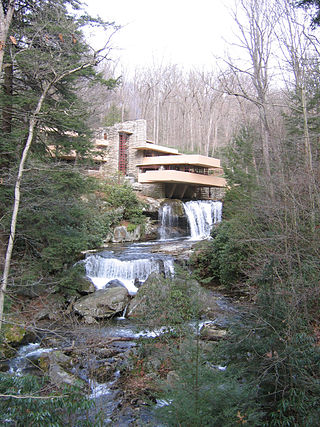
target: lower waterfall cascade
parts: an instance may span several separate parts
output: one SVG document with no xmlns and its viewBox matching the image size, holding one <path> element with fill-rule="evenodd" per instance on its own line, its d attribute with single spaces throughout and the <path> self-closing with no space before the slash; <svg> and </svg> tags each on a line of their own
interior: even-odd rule
<svg viewBox="0 0 320 427">
<path fill-rule="evenodd" d="M 142 284 L 149 276 L 152 272 L 159 273 L 163 272 L 166 278 L 174 274 L 173 258 L 169 257 L 156 255 L 147 252 L 143 247 L 143 253 L 140 246 L 135 245 L 132 250 L 125 250 L 117 258 L 112 252 L 108 251 L 88 256 L 85 261 L 86 275 L 90 279 L 97 289 L 104 289 L 112 281 L 117 280 L 123 284 L 127 289 L 129 294 L 133 295 L 138 291 L 137 283 Z"/>
</svg>

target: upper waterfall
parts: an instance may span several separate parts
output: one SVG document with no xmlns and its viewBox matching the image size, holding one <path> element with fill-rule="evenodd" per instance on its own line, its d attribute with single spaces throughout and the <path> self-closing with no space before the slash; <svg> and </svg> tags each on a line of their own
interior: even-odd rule
<svg viewBox="0 0 320 427">
<path fill-rule="evenodd" d="M 159 212 L 159 221 L 160 225 L 159 230 L 159 236 L 160 240 L 166 240 L 171 238 L 173 233 L 172 234 L 172 229 L 176 226 L 178 222 L 178 218 L 174 213 L 171 204 L 165 204 L 160 207 Z"/>
<path fill-rule="evenodd" d="M 222 213 L 222 202 L 218 201 L 208 201 L 198 200 L 196 201 L 191 201 L 184 203 L 185 212 L 187 216 L 190 228 L 190 238 L 193 240 L 199 240 L 209 238 L 210 234 L 213 224 L 221 221 Z"/>
</svg>

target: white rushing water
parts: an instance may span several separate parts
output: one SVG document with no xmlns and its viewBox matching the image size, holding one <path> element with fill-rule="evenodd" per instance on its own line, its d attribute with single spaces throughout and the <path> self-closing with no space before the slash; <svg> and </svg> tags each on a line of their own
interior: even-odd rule
<svg viewBox="0 0 320 427">
<path fill-rule="evenodd" d="M 31 366 L 32 366 L 32 361 L 38 359 L 42 353 L 48 353 L 54 350 L 53 348 L 41 348 L 39 343 L 31 343 L 21 347 L 14 358 L 10 362 L 10 368 L 9 372 L 18 376 L 23 375 L 24 370 Z"/>
<path fill-rule="evenodd" d="M 85 261 L 86 273 L 87 277 L 91 280 L 97 289 L 104 289 L 108 283 L 113 280 L 119 280 L 128 290 L 131 295 L 134 295 L 138 289 L 135 285 L 137 279 L 141 284 L 148 278 L 150 274 L 154 272 L 157 273 L 164 272 L 165 276 L 173 275 L 174 271 L 173 260 L 169 258 L 167 259 L 159 259 L 150 257 L 146 258 L 122 260 L 114 257 L 106 258 L 98 254 L 95 254 L 88 257 Z"/>
<path fill-rule="evenodd" d="M 213 224 L 217 223 L 221 221 L 222 213 L 222 202 L 218 201 L 204 201 L 199 200 L 195 201 L 191 201 L 184 203 L 184 207 L 188 220 L 190 228 L 190 240 L 200 240 L 205 239 L 210 237 L 210 234 Z"/>
<path fill-rule="evenodd" d="M 85 261 L 86 275 L 92 282 L 96 289 L 103 289 L 107 287 L 109 283 L 116 280 L 121 282 L 132 296 L 138 292 L 138 286 L 147 280 L 151 273 L 164 273 L 165 277 L 170 277 L 174 275 L 174 260 L 170 255 L 156 254 L 153 250 L 142 244 L 138 245 L 131 245 L 118 252 L 106 251 L 88 256 Z M 189 224 L 190 232 L 190 240 L 199 240 L 209 238 L 213 224 L 221 221 L 222 203 L 215 201 L 191 201 L 183 204 Z M 159 232 L 161 242 L 173 237 L 174 230 L 177 225 L 178 219 L 173 212 L 172 203 L 162 205 L 159 217 L 160 223 Z"/>
<path fill-rule="evenodd" d="M 172 234 L 172 230 L 177 226 L 178 222 L 178 218 L 174 213 L 171 204 L 165 203 L 160 207 L 159 214 L 159 223 L 160 225 L 158 231 L 160 240 L 167 240 L 173 237 Z"/>
</svg>

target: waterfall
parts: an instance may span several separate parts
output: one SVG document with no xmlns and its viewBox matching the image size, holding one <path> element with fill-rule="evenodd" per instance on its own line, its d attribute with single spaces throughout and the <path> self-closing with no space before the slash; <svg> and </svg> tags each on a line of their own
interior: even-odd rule
<svg viewBox="0 0 320 427">
<path fill-rule="evenodd" d="M 200 200 L 196 201 L 191 201 L 184 203 L 184 207 L 188 220 L 190 228 L 191 240 L 199 240 L 209 238 L 210 234 L 213 224 L 221 221 L 222 209 L 222 202 L 218 201 L 203 201 Z"/>
<path fill-rule="evenodd" d="M 178 216 L 174 214 L 172 206 L 172 204 L 165 203 L 160 207 L 159 212 L 159 220 L 160 226 L 158 231 L 160 240 L 167 240 L 171 238 L 176 237 L 176 234 L 174 230 L 178 225 Z"/>
<path fill-rule="evenodd" d="M 104 289 L 108 283 L 114 280 L 120 281 L 128 290 L 131 295 L 134 295 L 138 289 L 136 285 L 137 280 L 141 284 L 148 278 L 151 273 L 164 273 L 166 277 L 172 275 L 174 271 L 173 262 L 172 258 L 164 258 L 153 256 L 150 254 L 136 254 L 135 259 L 120 259 L 105 253 L 88 256 L 85 261 L 86 275 L 93 283 L 97 289 Z"/>
</svg>

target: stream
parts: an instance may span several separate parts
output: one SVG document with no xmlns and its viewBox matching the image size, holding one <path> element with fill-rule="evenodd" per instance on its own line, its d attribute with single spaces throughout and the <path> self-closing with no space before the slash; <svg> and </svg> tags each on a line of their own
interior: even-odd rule
<svg viewBox="0 0 320 427">
<path fill-rule="evenodd" d="M 188 223 L 184 237 L 178 230 L 178 219 L 170 204 L 164 204 L 159 213 L 159 239 L 155 241 L 143 242 L 131 244 L 110 244 L 106 250 L 87 255 L 84 261 L 87 276 L 92 282 L 97 290 L 104 289 L 115 283 L 125 287 L 131 296 L 135 295 L 151 273 L 161 273 L 168 278 L 174 276 L 174 264 L 177 258 L 188 258 L 193 246 L 196 241 L 210 238 L 210 232 L 214 224 L 221 221 L 222 203 L 210 201 L 191 201 L 183 204 Z M 162 330 L 141 332 L 137 328 L 134 320 L 127 320 L 124 312 L 121 316 L 113 319 L 106 324 L 98 325 L 78 326 L 75 332 L 68 331 L 68 336 L 63 344 L 59 343 L 57 347 L 64 351 L 63 347 L 67 347 L 75 343 L 75 347 L 88 346 L 92 337 L 100 344 L 111 338 L 115 340 L 108 347 L 109 351 L 103 354 L 102 348 L 97 348 L 90 356 L 90 361 L 85 362 L 85 356 L 79 353 L 79 363 L 74 368 L 74 372 L 89 385 L 89 397 L 95 401 L 95 411 L 102 410 L 104 419 L 103 425 L 130 426 L 134 416 L 129 411 L 128 415 L 121 415 L 115 425 L 112 416 L 117 410 L 119 396 L 121 392 L 117 385 L 120 373 L 118 369 L 112 370 L 108 380 L 103 382 L 90 378 L 90 366 L 96 368 L 100 366 L 114 366 L 116 361 L 120 366 L 125 362 L 126 354 L 136 346 L 136 340 L 140 337 L 156 337 L 161 334 Z M 16 356 L 10 362 L 10 372 L 16 375 L 34 371 L 34 361 L 39 358 L 41 354 L 53 352 L 56 347 L 41 344 L 36 342 L 20 348 Z M 155 422 L 149 409 L 142 410 L 145 422 L 155 426 L 160 425 Z M 228 311 L 228 304 L 222 297 L 220 303 Z"/>
</svg>

